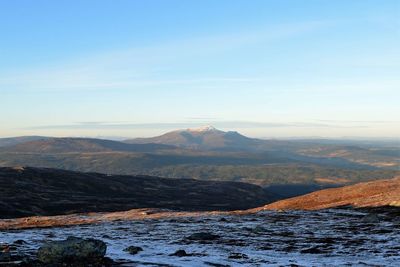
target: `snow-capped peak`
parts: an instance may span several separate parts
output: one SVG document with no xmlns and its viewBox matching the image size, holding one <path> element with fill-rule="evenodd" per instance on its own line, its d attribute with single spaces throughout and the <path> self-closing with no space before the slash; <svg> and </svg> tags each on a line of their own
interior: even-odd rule
<svg viewBox="0 0 400 267">
<path fill-rule="evenodd" d="M 206 125 L 208 126 L 205 126 L 197 128 L 191 128 L 187 129 L 187 131 L 194 132 L 203 132 L 218 131 L 216 128 L 210 125 Z"/>
</svg>

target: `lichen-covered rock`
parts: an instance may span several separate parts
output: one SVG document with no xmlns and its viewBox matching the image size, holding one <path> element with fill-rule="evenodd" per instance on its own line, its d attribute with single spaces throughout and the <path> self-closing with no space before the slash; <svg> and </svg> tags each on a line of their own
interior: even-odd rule
<svg viewBox="0 0 400 267">
<path fill-rule="evenodd" d="M 107 247 L 103 241 L 94 239 L 85 239 L 73 237 L 69 237 L 65 240 L 61 241 L 55 241 L 49 242 L 43 245 L 38 251 L 38 260 L 43 263 L 49 264 L 68 263 L 92 263 L 101 262 L 105 255 Z"/>
</svg>

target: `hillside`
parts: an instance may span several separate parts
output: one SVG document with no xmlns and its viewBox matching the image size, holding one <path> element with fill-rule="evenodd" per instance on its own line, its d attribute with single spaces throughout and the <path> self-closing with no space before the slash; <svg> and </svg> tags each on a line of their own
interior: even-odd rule
<svg viewBox="0 0 400 267">
<path fill-rule="evenodd" d="M 4 147 L 17 145 L 17 144 L 40 140 L 46 139 L 49 137 L 39 136 L 21 136 L 19 137 L 1 138 L 0 139 L 0 147 Z"/>
<path fill-rule="evenodd" d="M 174 147 L 161 144 L 128 144 L 121 142 L 109 140 L 89 138 L 47 138 L 37 140 L 19 143 L 14 145 L 1 148 L 0 151 L 5 152 L 32 153 L 60 153 L 83 152 L 89 153 L 90 152 L 109 152 L 113 151 L 136 152 L 152 152 L 167 149 L 174 149 Z"/>
<path fill-rule="evenodd" d="M 249 150 L 263 142 L 260 140 L 246 137 L 234 131 L 225 132 L 210 126 L 200 128 L 180 130 L 169 132 L 160 136 L 149 138 L 141 138 L 126 140 L 125 143 L 142 144 L 150 143 L 171 145 L 186 148 L 208 150 Z"/>
<path fill-rule="evenodd" d="M 265 206 L 263 210 L 315 210 L 340 207 L 344 206 L 361 207 L 399 206 L 400 206 L 400 177 L 387 180 L 381 180 L 363 183 L 359 183 L 354 185 L 338 188 L 327 189 L 315 192 L 302 196 L 279 201 Z"/>
<path fill-rule="evenodd" d="M 269 198 L 261 187 L 249 184 L 232 182 L 202 181 L 187 179 L 169 179 L 146 176 L 134 176 L 110 175 L 95 173 L 85 173 L 66 171 L 54 169 L 32 168 L 14 167 L 16 168 L 0 168 L 0 218 L 8 218 L 39 215 L 48 215 L 67 214 L 79 212 L 112 211 L 121 211 L 136 208 L 163 208 L 183 210 L 227 210 L 244 209 L 259 206 L 269 202 Z"/>
</svg>

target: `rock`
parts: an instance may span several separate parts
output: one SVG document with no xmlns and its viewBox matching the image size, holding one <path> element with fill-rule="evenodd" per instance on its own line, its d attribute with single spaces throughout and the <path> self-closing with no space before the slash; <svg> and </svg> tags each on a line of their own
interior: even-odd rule
<svg viewBox="0 0 400 267">
<path fill-rule="evenodd" d="M 219 237 L 221 236 L 217 235 L 207 232 L 198 232 L 200 233 L 195 233 L 186 238 L 190 240 L 201 241 L 210 241 L 215 240 L 221 238 Z"/>
<path fill-rule="evenodd" d="M 9 251 L 3 252 L 5 251 L 1 252 L 0 253 L 0 262 L 9 262 L 11 259 L 11 255 Z"/>
<path fill-rule="evenodd" d="M 251 229 L 251 232 L 258 234 L 264 233 L 268 230 L 263 226 L 259 225 L 255 227 L 256 228 Z"/>
<path fill-rule="evenodd" d="M 15 241 L 14 240 L 13 244 L 18 245 L 22 245 L 28 243 L 25 241 L 20 239 Z"/>
<path fill-rule="evenodd" d="M 6 244 L 1 244 L 0 247 L 1 252 L 9 252 L 10 250 L 10 245 Z"/>
<path fill-rule="evenodd" d="M 169 255 L 171 256 L 182 257 L 186 257 L 191 256 L 191 254 L 187 254 L 185 250 L 178 250 L 174 253 Z"/>
<path fill-rule="evenodd" d="M 218 263 L 208 262 L 204 262 L 204 264 L 215 267 L 230 267 L 230 265 L 227 265 Z"/>
<path fill-rule="evenodd" d="M 336 243 L 337 239 L 335 241 L 335 238 L 327 237 L 323 237 L 325 238 L 321 238 L 314 240 L 314 242 L 323 244 L 330 245 Z"/>
<path fill-rule="evenodd" d="M 361 218 L 362 222 L 367 223 L 379 223 L 381 221 L 379 217 L 377 216 L 379 215 L 373 214 L 369 214 L 365 216 L 362 219 Z"/>
<path fill-rule="evenodd" d="M 311 247 L 313 248 L 310 248 L 302 250 L 301 249 L 301 253 L 306 254 L 320 254 L 324 252 L 320 249 L 316 247 Z"/>
<path fill-rule="evenodd" d="M 228 220 L 226 218 L 222 217 L 222 219 L 221 217 L 219 221 L 222 222 L 228 222 Z"/>
<path fill-rule="evenodd" d="M 140 247 L 134 246 L 130 246 L 123 250 L 126 252 L 127 252 L 132 255 L 135 255 L 141 251 L 142 251 L 144 250 Z"/>
<path fill-rule="evenodd" d="M 45 235 L 49 238 L 55 238 L 56 237 L 54 233 L 49 233 Z"/>
<path fill-rule="evenodd" d="M 231 259 L 248 259 L 248 256 L 246 254 L 238 253 L 231 253 L 228 258 Z"/>
<path fill-rule="evenodd" d="M 84 263 L 98 263 L 103 261 L 106 252 L 107 246 L 103 241 L 94 239 L 85 239 L 73 237 L 69 237 L 65 240 L 61 241 L 55 241 L 49 242 L 45 244 L 40 248 L 39 248 L 37 257 L 40 262 L 47 264 L 58 264 L 62 263 L 67 265 L 77 263 L 84 266 Z"/>
</svg>

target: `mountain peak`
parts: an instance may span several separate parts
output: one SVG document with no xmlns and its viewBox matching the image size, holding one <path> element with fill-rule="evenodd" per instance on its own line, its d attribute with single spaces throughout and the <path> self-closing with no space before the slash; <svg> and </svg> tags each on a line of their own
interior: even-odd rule
<svg viewBox="0 0 400 267">
<path fill-rule="evenodd" d="M 214 127 L 210 125 L 207 125 L 202 127 L 196 128 L 191 128 L 187 129 L 187 131 L 192 132 L 214 132 L 219 131 L 217 132 L 221 131 L 219 130 Z"/>
</svg>

